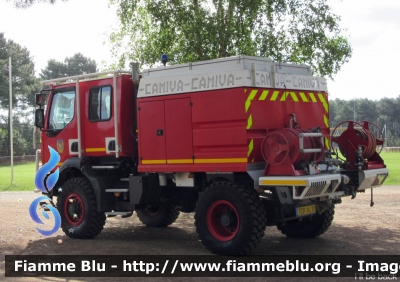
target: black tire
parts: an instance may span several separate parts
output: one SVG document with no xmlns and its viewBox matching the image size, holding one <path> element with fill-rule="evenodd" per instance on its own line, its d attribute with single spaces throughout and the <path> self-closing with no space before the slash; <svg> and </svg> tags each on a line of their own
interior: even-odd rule
<svg viewBox="0 0 400 282">
<path fill-rule="evenodd" d="M 182 188 L 182 190 L 178 192 L 179 197 L 177 201 L 179 204 L 179 209 L 181 212 L 188 213 L 194 212 L 196 207 L 196 204 L 198 200 L 198 196 L 199 196 L 197 191 L 191 191 L 183 190 Z"/>
<path fill-rule="evenodd" d="M 266 216 L 264 207 L 258 195 L 254 189 L 248 188 L 228 182 L 219 182 L 210 185 L 198 201 L 195 214 L 195 221 L 196 231 L 203 245 L 212 253 L 224 255 L 243 255 L 248 253 L 254 249 L 260 242 L 264 234 L 266 226 Z"/>
<path fill-rule="evenodd" d="M 328 203 L 326 210 L 320 214 L 316 214 L 310 218 L 304 218 L 303 220 L 289 221 L 284 225 L 278 224 L 277 228 L 280 232 L 288 237 L 299 238 L 314 238 L 321 235 L 326 232 L 329 228 L 334 218 L 334 204 Z"/>
<path fill-rule="evenodd" d="M 163 202 L 152 204 L 142 209 L 136 211 L 137 214 L 140 221 L 147 226 L 156 227 L 166 227 L 170 225 L 175 222 L 178 217 L 180 213 L 177 207 L 173 204 L 172 200 Z"/>
<path fill-rule="evenodd" d="M 62 185 L 57 200 L 57 208 L 61 217 L 61 227 L 64 233 L 70 238 L 89 239 L 98 235 L 102 230 L 106 220 L 105 212 L 98 212 L 96 208 L 96 199 L 90 183 L 86 178 L 80 177 L 70 179 Z"/>
</svg>

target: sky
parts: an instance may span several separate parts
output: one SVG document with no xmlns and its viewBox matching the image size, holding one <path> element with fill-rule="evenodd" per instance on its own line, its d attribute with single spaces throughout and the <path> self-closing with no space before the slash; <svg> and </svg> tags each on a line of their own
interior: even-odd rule
<svg viewBox="0 0 400 282">
<path fill-rule="evenodd" d="M 14 7 L 13 1 L 0 0 L 0 32 L 5 32 L 5 39 L 10 39 L 22 46 L 26 47 L 34 58 L 36 73 L 40 73 L 40 70 L 46 67 L 48 60 L 53 59 L 63 62 L 66 57 L 70 57 L 79 52 L 85 56 L 96 60 L 98 67 L 102 67 L 102 61 L 112 62 L 109 45 L 103 43 L 108 42 L 107 36 L 113 29 L 118 26 L 118 21 L 116 12 L 117 8 L 115 5 L 109 7 L 108 0 L 69 0 L 65 2 L 60 0 L 56 0 L 54 5 L 47 3 L 39 3 L 25 9 L 18 9 Z"/>
<path fill-rule="evenodd" d="M 12 1 L 0 0 L 0 32 L 5 32 L 5 37 L 27 48 L 34 58 L 36 73 L 45 67 L 49 59 L 55 59 L 61 61 L 79 52 L 85 56 L 96 60 L 99 67 L 105 66 L 103 62 L 110 62 L 114 60 L 111 56 L 107 35 L 119 25 L 116 13 L 116 6 L 109 6 L 108 0 L 69 0 L 65 2 L 58 0 L 55 5 L 40 3 L 26 9 L 18 9 L 14 8 Z M 333 76 L 333 80 L 328 79 L 328 88 L 330 99 L 338 98 L 348 100 L 366 98 L 373 100 L 378 100 L 384 97 L 395 98 L 400 96 L 400 92 L 395 83 L 399 79 L 400 53 L 400 0 L 329 0 L 328 4 L 332 7 L 334 13 L 342 17 L 340 26 L 346 30 L 342 34 L 347 36 L 353 49 L 353 54 L 348 63 L 344 64 L 339 72 Z"/>
</svg>

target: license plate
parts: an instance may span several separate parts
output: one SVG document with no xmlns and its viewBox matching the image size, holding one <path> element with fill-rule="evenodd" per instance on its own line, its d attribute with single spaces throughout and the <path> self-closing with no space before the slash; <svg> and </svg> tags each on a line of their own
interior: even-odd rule
<svg viewBox="0 0 400 282">
<path fill-rule="evenodd" d="M 311 205 L 309 206 L 305 206 L 296 208 L 296 216 L 302 216 L 316 213 L 316 209 L 315 205 Z"/>
</svg>

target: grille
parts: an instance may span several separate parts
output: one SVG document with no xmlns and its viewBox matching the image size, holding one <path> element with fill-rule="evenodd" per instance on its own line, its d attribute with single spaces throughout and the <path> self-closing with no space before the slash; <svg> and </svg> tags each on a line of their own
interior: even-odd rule
<svg viewBox="0 0 400 282">
<path fill-rule="evenodd" d="M 310 189 L 307 192 L 305 196 L 311 196 L 320 195 L 325 187 L 326 185 L 326 181 L 319 181 L 317 182 L 312 182 L 311 185 Z"/>
</svg>

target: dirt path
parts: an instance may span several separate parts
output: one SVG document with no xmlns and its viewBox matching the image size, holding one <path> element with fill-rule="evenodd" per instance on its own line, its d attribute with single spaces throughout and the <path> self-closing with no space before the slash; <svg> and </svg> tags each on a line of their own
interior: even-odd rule
<svg viewBox="0 0 400 282">
<path fill-rule="evenodd" d="M 4 261 L 5 255 L 17 254 L 22 255 L 54 255 L 58 254 L 73 255 L 83 254 L 88 255 L 116 254 L 127 255 L 197 255 L 210 254 L 199 241 L 193 223 L 193 214 L 182 214 L 174 224 L 167 228 L 152 228 L 143 226 L 135 214 L 132 218 L 123 219 L 119 217 L 108 218 L 102 233 L 93 240 L 76 240 L 68 238 L 61 230 L 49 237 L 42 236 L 34 229 L 38 225 L 33 222 L 28 213 L 28 208 L 32 201 L 41 195 L 31 192 L 1 192 L 0 197 L 0 280 L 4 280 Z M 348 255 L 352 254 L 363 255 L 400 255 L 400 186 L 385 186 L 374 190 L 374 207 L 370 208 L 370 190 L 365 194 L 358 194 L 356 199 L 344 198 L 342 204 L 336 206 L 335 219 L 330 229 L 323 235 L 315 239 L 291 239 L 284 236 L 274 227 L 267 227 L 264 238 L 252 255 Z M 71 279 L 45 278 L 49 281 L 72 281 Z M 25 278 L 19 278 L 18 281 L 29 281 Z M 37 282 L 43 279 L 29 279 Z M 168 280 L 164 278 L 155 280 L 163 281 Z M 188 281 L 188 278 L 175 280 Z M 135 281 L 147 279 L 139 279 L 135 278 Z M 229 280 L 223 278 L 217 280 Z"/>
</svg>

